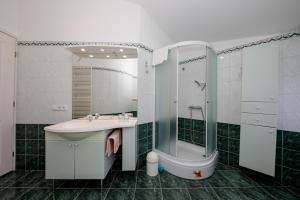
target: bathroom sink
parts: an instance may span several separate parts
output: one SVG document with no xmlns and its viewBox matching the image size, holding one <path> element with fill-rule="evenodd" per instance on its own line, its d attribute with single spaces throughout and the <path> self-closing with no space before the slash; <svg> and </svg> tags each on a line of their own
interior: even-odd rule
<svg viewBox="0 0 300 200">
<path fill-rule="evenodd" d="M 82 118 L 83 119 L 76 119 L 68 121 L 45 127 L 45 131 L 57 133 L 77 133 L 92 132 L 105 130 L 119 128 L 130 127 L 135 126 L 137 122 L 137 118 L 125 119 L 118 119 L 118 117 L 106 116 L 102 116 L 98 119 L 90 121 L 86 119 Z"/>
</svg>

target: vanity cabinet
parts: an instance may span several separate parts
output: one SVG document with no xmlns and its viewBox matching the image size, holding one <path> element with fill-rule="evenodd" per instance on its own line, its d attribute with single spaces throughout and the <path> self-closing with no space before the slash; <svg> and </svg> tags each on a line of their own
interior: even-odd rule
<svg viewBox="0 0 300 200">
<path fill-rule="evenodd" d="M 278 42 L 271 42 L 271 43 L 245 48 L 243 50 L 242 81 L 241 124 L 240 149 L 239 165 L 268 175 L 275 176 L 276 137 L 277 115 L 278 84 L 279 68 L 279 46 Z"/>
<path fill-rule="evenodd" d="M 62 124 L 53 125 L 45 128 L 46 152 L 46 179 L 104 179 L 115 161 L 117 155 L 113 154 L 109 156 L 105 156 L 106 142 L 108 137 L 113 129 L 101 130 L 102 131 L 79 132 L 54 132 L 66 124 L 60 123 Z M 136 167 L 138 155 L 137 154 L 137 135 L 136 120 L 131 123 L 130 121 L 126 121 L 117 126 L 127 126 L 122 128 L 122 151 L 122 171 L 134 171 Z M 102 121 L 98 120 L 99 124 L 101 125 Z M 76 120 L 69 122 L 70 123 L 76 122 Z"/>
<path fill-rule="evenodd" d="M 72 142 L 60 141 L 49 141 L 47 142 L 46 143 L 46 157 L 47 155 L 46 166 L 46 177 L 50 177 L 53 179 L 74 179 L 74 149 L 73 144 Z"/>
<path fill-rule="evenodd" d="M 61 138 L 54 134 L 46 132 L 47 137 L 53 138 L 46 140 L 46 178 L 51 179 L 104 179 L 106 175 L 112 166 L 115 160 L 115 156 L 113 153 L 110 157 L 105 156 L 105 144 L 106 138 L 109 132 L 103 132 L 95 133 L 93 138 L 86 138 L 80 141 L 76 140 L 72 141 L 66 140 L 65 138 Z"/>
<path fill-rule="evenodd" d="M 74 167 L 74 175 L 75 179 L 101 179 L 105 178 L 105 177 L 112 165 L 115 159 L 115 155 L 112 155 L 108 157 L 103 154 L 105 153 L 98 153 L 101 152 L 105 152 L 105 143 L 96 141 L 82 141 L 78 143 L 75 143 L 75 149 L 74 147 L 75 152 Z"/>
</svg>

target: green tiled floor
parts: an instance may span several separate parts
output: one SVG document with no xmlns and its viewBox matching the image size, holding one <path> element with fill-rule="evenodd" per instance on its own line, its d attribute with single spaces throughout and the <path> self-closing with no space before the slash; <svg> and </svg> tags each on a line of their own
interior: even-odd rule
<svg viewBox="0 0 300 200">
<path fill-rule="evenodd" d="M 143 169 L 135 172 L 126 172 L 116 171 L 110 172 L 106 179 L 102 182 L 98 180 L 44 180 L 44 171 L 19 171 L 10 173 L 0 178 L 0 199 L 13 199 L 28 200 L 32 199 L 37 200 L 41 199 L 46 200 L 57 200 L 61 199 L 66 200 L 92 200 L 96 199 L 107 200 L 123 200 L 127 199 L 134 200 L 157 200 L 161 199 L 168 200 L 189 200 L 212 199 L 278 199 L 300 199 L 300 194 L 293 188 L 281 185 L 273 179 L 269 179 L 263 176 L 254 175 L 247 171 L 236 169 L 219 163 L 213 176 L 204 180 L 187 180 L 179 178 L 165 172 L 156 177 L 149 177 Z"/>
</svg>

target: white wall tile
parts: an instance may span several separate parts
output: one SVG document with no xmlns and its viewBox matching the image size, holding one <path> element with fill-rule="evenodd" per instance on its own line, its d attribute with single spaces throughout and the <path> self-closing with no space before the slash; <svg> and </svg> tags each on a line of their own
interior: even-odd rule
<svg viewBox="0 0 300 200">
<path fill-rule="evenodd" d="M 235 124 L 240 124 L 240 111 L 241 89 L 241 64 L 242 56 L 241 51 L 238 51 L 230 53 L 221 55 L 218 56 L 218 121 L 221 122 Z"/>
<path fill-rule="evenodd" d="M 203 59 L 198 61 L 182 65 L 179 67 L 178 76 L 178 98 L 179 114 L 178 112 L 179 117 L 198 119 L 203 119 L 201 111 L 196 109 L 190 110 L 189 106 L 201 106 L 205 116 L 205 88 L 202 92 L 201 88 L 194 82 L 197 81 L 200 83 L 206 83 L 206 61 L 207 60 Z M 199 56 L 199 53 L 195 55 Z"/>
<path fill-rule="evenodd" d="M 144 123 L 153 122 L 154 121 L 155 101 L 155 70 L 153 66 L 151 66 L 152 57 L 152 53 L 147 52 L 143 50 L 139 50 L 138 53 L 139 57 L 138 64 L 138 123 L 140 124 Z"/>
<path fill-rule="evenodd" d="M 280 42 L 280 64 L 279 91 L 278 122 L 278 129 L 300 132 L 300 79 L 300 37 L 295 37 Z"/>
<path fill-rule="evenodd" d="M 71 119 L 72 99 L 72 56 L 70 52 L 60 47 L 36 47 L 33 46 L 29 47 L 19 47 L 18 50 L 19 55 L 18 59 L 17 78 L 17 123 L 55 123 Z M 67 105 L 68 109 L 67 111 L 52 111 L 52 104 L 58 104 Z"/>
</svg>

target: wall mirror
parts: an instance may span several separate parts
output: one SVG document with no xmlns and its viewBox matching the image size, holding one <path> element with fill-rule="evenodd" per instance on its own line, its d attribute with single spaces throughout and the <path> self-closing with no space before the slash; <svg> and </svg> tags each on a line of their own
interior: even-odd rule
<svg viewBox="0 0 300 200">
<path fill-rule="evenodd" d="M 72 70 L 72 118 L 74 119 L 84 117 L 90 114 L 98 113 L 101 115 L 116 115 L 122 113 L 132 113 L 136 118 L 137 114 L 137 84 L 138 56 L 136 48 L 104 46 L 76 46 L 67 48 L 73 53 Z"/>
</svg>

